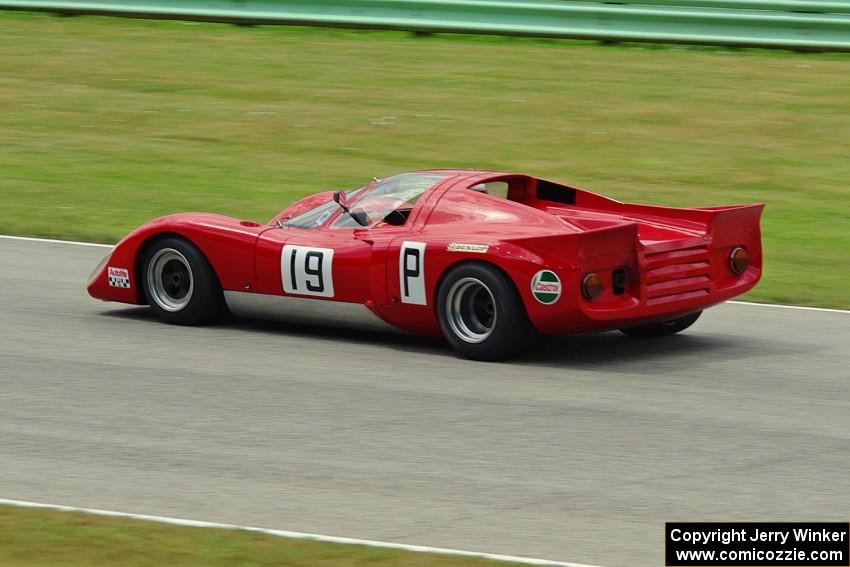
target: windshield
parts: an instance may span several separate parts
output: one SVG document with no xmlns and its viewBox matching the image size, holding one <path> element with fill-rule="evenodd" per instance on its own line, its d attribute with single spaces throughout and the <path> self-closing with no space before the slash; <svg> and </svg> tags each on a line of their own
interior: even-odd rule
<svg viewBox="0 0 850 567">
<path fill-rule="evenodd" d="M 404 224 L 412 211 L 413 207 L 422 194 L 439 181 L 447 177 L 447 174 L 429 173 L 406 173 L 393 176 L 378 181 L 366 192 L 363 187 L 346 193 L 346 199 L 350 204 L 351 214 L 341 214 L 333 224 L 331 228 L 370 228 L 388 225 L 399 226 Z M 331 200 L 298 215 L 284 222 L 282 226 L 310 229 L 321 226 L 340 209 L 339 205 Z"/>
<path fill-rule="evenodd" d="M 370 228 L 388 225 L 399 226 L 405 224 L 415 204 L 422 195 L 437 182 L 447 177 L 447 174 L 433 173 L 406 173 L 393 176 L 379 181 L 360 197 L 350 201 L 351 214 L 340 215 L 333 224 L 331 228 Z"/>
<path fill-rule="evenodd" d="M 299 228 L 315 228 L 324 224 L 339 207 L 333 200 L 313 208 L 284 222 L 282 225 Z M 365 188 L 361 188 L 347 192 L 347 197 L 350 199 L 354 198 Z"/>
</svg>

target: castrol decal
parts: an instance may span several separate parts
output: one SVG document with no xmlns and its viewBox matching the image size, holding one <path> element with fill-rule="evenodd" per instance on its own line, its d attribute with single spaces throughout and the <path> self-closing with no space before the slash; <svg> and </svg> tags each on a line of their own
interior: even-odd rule
<svg viewBox="0 0 850 567">
<path fill-rule="evenodd" d="M 558 276 L 553 272 L 549 270 L 541 270 L 534 275 L 531 282 L 531 290 L 536 300 L 543 304 L 547 305 L 555 303 L 560 297 L 562 290 L 562 285 Z"/>
</svg>

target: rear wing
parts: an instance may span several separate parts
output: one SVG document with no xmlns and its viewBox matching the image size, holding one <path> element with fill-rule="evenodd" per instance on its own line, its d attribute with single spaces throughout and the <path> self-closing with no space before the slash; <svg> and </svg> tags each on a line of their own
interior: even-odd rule
<svg viewBox="0 0 850 567">
<path fill-rule="evenodd" d="M 586 227 L 581 231 L 507 240 L 523 247 L 550 262 L 560 261 L 573 267 L 612 265 L 617 262 L 631 263 L 638 258 L 660 253 L 697 247 L 717 250 L 720 255 L 732 246 L 744 246 L 760 266 L 761 251 L 760 217 L 765 205 L 759 204 L 685 209 L 613 202 L 624 220 L 620 222 L 609 220 L 606 226 Z M 642 234 L 644 228 L 651 234 L 648 238 Z"/>
<path fill-rule="evenodd" d="M 583 189 L 569 188 L 574 192 L 572 196 L 571 208 L 580 209 L 586 209 L 623 215 L 639 215 L 648 217 L 665 218 L 708 224 L 717 214 L 744 209 L 763 209 L 764 205 L 759 203 L 687 208 L 682 208 L 622 202 Z"/>
</svg>

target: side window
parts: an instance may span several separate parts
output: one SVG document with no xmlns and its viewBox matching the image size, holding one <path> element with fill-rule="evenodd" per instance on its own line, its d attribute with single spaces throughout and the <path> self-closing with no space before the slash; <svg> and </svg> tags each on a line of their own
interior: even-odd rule
<svg viewBox="0 0 850 567">
<path fill-rule="evenodd" d="M 350 204 L 351 214 L 342 214 L 331 224 L 330 228 L 377 228 L 387 226 L 401 226 L 406 223 L 420 197 L 434 184 L 446 177 L 445 174 L 429 173 L 413 173 L 401 174 L 378 181 L 364 196 Z"/>
<path fill-rule="evenodd" d="M 508 197 L 510 187 L 507 181 L 494 181 L 496 182 L 481 183 L 470 188 L 473 190 L 486 193 L 499 198 L 507 199 Z"/>
<path fill-rule="evenodd" d="M 375 228 L 385 226 L 401 226 L 405 224 L 411 213 L 415 204 L 407 201 L 382 197 L 366 197 L 352 206 L 350 214 L 342 214 L 332 223 L 331 228 Z"/>
<path fill-rule="evenodd" d="M 528 179 L 520 177 L 482 183 L 469 187 L 470 191 L 471 190 L 488 194 L 494 197 L 522 203 L 525 202 L 527 191 Z"/>
</svg>

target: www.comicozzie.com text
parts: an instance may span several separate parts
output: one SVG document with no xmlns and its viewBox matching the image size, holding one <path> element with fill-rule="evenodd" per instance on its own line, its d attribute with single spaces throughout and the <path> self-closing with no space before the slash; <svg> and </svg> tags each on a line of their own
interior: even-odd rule
<svg viewBox="0 0 850 567">
<path fill-rule="evenodd" d="M 720 543 L 726 545 L 733 542 L 776 542 L 784 545 L 789 541 L 789 537 L 793 535 L 794 541 L 799 542 L 841 542 L 846 541 L 847 532 L 826 529 L 814 530 L 810 528 L 781 530 L 763 530 L 756 528 L 721 529 L 706 531 L 694 531 L 677 528 L 670 532 L 671 541 L 682 541 L 696 544 L 713 543 Z"/>
</svg>

